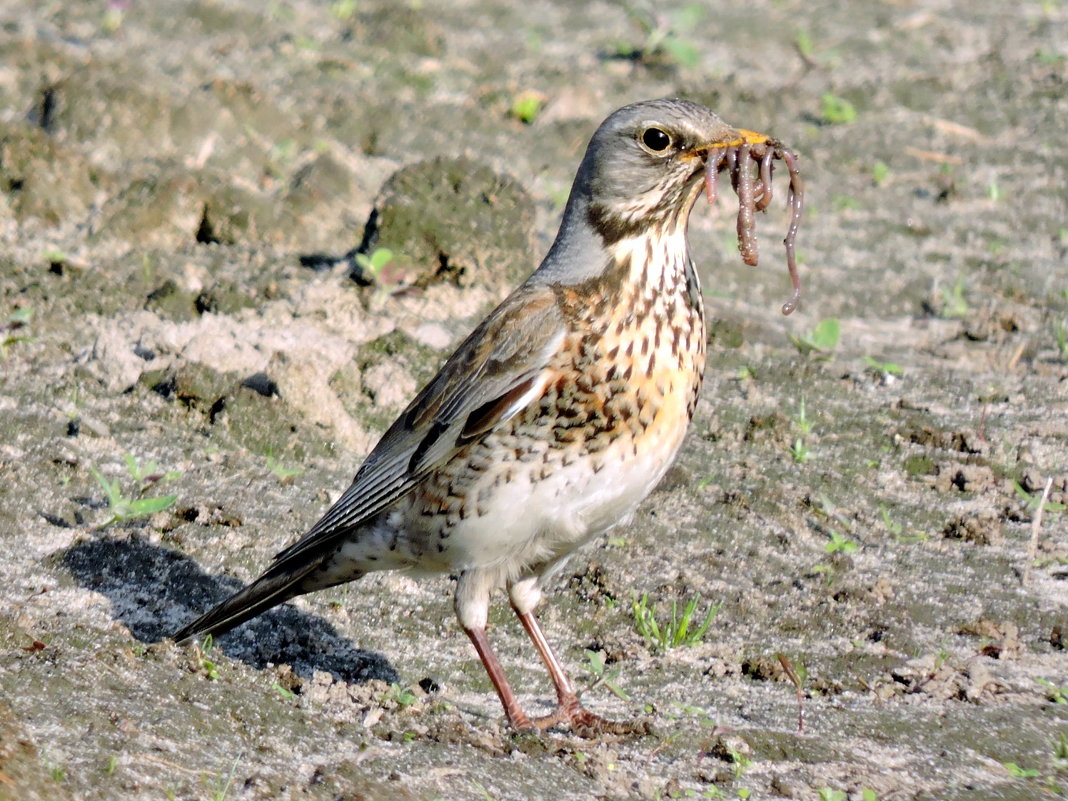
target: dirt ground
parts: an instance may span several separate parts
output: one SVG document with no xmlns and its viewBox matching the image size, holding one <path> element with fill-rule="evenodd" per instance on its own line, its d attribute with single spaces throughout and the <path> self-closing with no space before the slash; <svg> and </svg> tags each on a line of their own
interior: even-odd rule
<svg viewBox="0 0 1068 801">
<path fill-rule="evenodd" d="M 784 0 L 649 8 L 634 4 L 349 1 L 6 2 L 0 17 L 0 799 L 851 799 L 1029 799 L 1068 797 L 1068 307 L 1068 7 L 1063 1 L 806 3 Z M 799 154 L 809 199 L 798 242 L 805 296 L 796 315 L 778 313 L 789 287 L 779 244 L 787 223 L 781 199 L 759 222 L 761 266 L 746 268 L 738 257 L 730 195 L 694 211 L 690 245 L 703 277 L 710 323 L 708 381 L 679 462 L 634 519 L 570 563 L 544 604 L 543 625 L 599 714 L 651 721 L 650 736 L 589 742 L 555 731 L 540 737 L 511 735 L 485 674 L 451 614 L 452 580 L 382 574 L 275 609 L 209 648 L 166 642 L 165 635 L 256 574 L 336 498 L 385 427 L 478 319 L 537 263 L 551 239 L 587 137 L 614 107 L 668 94 L 705 102 L 733 124 L 779 136 Z M 491 612 L 492 635 L 525 707 L 547 712 L 552 688 L 504 603 Z M 633 606 L 643 595 L 661 624 L 691 599 L 720 609 L 699 641 L 662 649 L 638 632 Z M 396 254 L 376 279 L 355 248 Z"/>
</svg>

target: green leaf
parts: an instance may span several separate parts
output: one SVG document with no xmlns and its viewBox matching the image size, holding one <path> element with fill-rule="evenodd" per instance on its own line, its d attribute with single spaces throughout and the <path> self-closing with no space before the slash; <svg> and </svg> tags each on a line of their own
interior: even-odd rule
<svg viewBox="0 0 1068 801">
<path fill-rule="evenodd" d="M 827 318 L 819 322 L 811 334 L 811 341 L 814 347 L 819 350 L 826 351 L 832 350 L 837 346 L 840 336 L 840 325 L 838 319 L 834 318 Z"/>
<path fill-rule="evenodd" d="M 276 691 L 281 697 L 287 700 L 292 700 L 296 695 L 290 690 L 277 683 L 272 684 L 272 689 Z"/>
<path fill-rule="evenodd" d="M 533 91 L 525 91 L 517 95 L 513 100 L 510 112 L 512 116 L 525 124 L 529 124 L 533 122 L 541 111 L 543 104 L 542 96 L 538 93 Z"/>
<path fill-rule="evenodd" d="M 31 307 L 23 307 L 13 311 L 8 318 L 9 323 L 16 325 L 24 325 L 29 323 L 32 319 L 34 315 L 34 309 Z"/>
<path fill-rule="evenodd" d="M 899 365 L 892 362 L 881 362 L 877 360 L 869 355 L 865 355 L 863 358 L 865 364 L 869 367 L 878 372 L 884 373 L 888 375 L 901 376 L 903 373 L 903 368 Z"/>
<path fill-rule="evenodd" d="M 853 105 L 848 100 L 828 92 L 821 96 L 821 116 L 824 121 L 830 124 L 846 124 L 854 122 L 858 113 Z"/>
<path fill-rule="evenodd" d="M 695 67 L 699 62 L 699 52 L 695 44 L 688 40 L 678 38 L 675 36 L 668 36 L 664 41 L 662 46 L 665 52 L 677 63 L 686 67 Z"/>
<path fill-rule="evenodd" d="M 798 335 L 788 334 L 789 338 L 802 355 L 808 355 L 814 352 L 826 354 L 833 350 L 838 344 L 840 337 L 840 324 L 837 318 L 827 318 L 820 321 L 810 333 Z"/>
<path fill-rule="evenodd" d="M 132 501 L 128 504 L 129 510 L 128 517 L 140 517 L 147 516 L 166 509 L 173 505 L 178 499 L 177 495 L 165 496 L 140 499 Z"/>
</svg>

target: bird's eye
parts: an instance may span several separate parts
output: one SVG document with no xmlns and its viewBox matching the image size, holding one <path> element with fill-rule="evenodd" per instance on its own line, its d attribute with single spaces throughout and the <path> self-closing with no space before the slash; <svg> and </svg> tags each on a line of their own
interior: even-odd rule
<svg viewBox="0 0 1068 801">
<path fill-rule="evenodd" d="M 641 136 L 641 141 L 651 152 L 658 153 L 665 151 L 671 144 L 671 136 L 661 129 L 656 127 L 651 127 L 644 130 Z"/>
</svg>

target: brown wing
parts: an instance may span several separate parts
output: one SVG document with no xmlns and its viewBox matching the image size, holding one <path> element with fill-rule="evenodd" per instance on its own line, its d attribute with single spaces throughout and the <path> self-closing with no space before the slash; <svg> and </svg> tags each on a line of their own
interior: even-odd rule
<svg viewBox="0 0 1068 801">
<path fill-rule="evenodd" d="M 553 293 L 546 288 L 523 285 L 491 313 L 461 345 L 389 429 L 360 468 L 349 488 L 304 537 L 277 555 L 271 570 L 323 551 L 412 490 L 421 479 L 447 461 L 460 446 L 493 430 L 537 398 L 551 376 L 549 365 L 564 338 L 564 323 Z"/>
</svg>

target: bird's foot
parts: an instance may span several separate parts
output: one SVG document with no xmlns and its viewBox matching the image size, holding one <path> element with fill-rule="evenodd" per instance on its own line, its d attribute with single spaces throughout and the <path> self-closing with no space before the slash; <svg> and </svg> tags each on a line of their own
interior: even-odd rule
<svg viewBox="0 0 1068 801">
<path fill-rule="evenodd" d="M 544 731 L 559 726 L 565 726 L 576 736 L 586 739 L 593 739 L 603 736 L 640 736 L 650 733 L 649 722 L 644 720 L 624 721 L 614 721 L 603 718 L 591 712 L 582 706 L 578 699 L 574 698 L 561 703 L 554 712 L 546 716 L 533 719 L 531 723 L 536 729 Z"/>
</svg>

